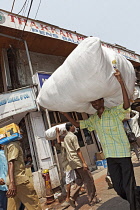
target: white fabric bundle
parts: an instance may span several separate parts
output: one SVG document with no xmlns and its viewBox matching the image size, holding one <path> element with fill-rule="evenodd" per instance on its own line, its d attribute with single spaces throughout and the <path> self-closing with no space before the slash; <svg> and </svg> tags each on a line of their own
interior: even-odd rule
<svg viewBox="0 0 140 210">
<path fill-rule="evenodd" d="M 121 104 L 123 102 L 122 93 L 120 85 L 114 75 L 115 70 L 111 61 L 116 60 L 116 66 L 120 71 L 125 82 L 129 96 L 132 99 L 134 89 L 135 79 L 135 73 L 134 69 L 132 65 L 126 58 L 110 49 L 101 46 L 101 42 L 99 38 L 93 37 L 89 37 L 82 41 L 73 51 L 67 58 L 63 64 L 56 70 L 48 80 L 46 80 L 38 96 L 37 101 L 41 106 L 50 110 L 66 112 L 74 111 L 81 112 L 85 112 L 91 114 L 93 114 L 95 111 L 89 102 L 103 97 L 105 100 L 105 106 L 110 107 Z"/>
<path fill-rule="evenodd" d="M 60 124 L 52 127 L 45 131 L 45 136 L 47 140 L 52 140 L 56 139 L 56 128 L 59 128 L 60 134 L 61 136 L 65 130 L 66 131 L 65 125 L 67 124 L 65 122 L 64 124 Z"/>
</svg>

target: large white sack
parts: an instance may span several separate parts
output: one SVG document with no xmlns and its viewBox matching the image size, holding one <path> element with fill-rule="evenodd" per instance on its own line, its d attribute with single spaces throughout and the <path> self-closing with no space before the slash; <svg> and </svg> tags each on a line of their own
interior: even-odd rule
<svg viewBox="0 0 140 210">
<path fill-rule="evenodd" d="M 52 140 L 56 139 L 56 128 L 59 128 L 60 134 L 61 136 L 65 130 L 66 132 L 66 126 L 65 128 L 66 123 L 62 123 L 64 124 L 60 124 L 52 127 L 45 131 L 45 136 L 47 140 Z"/>
<path fill-rule="evenodd" d="M 126 58 L 110 49 L 101 46 L 101 42 L 99 38 L 93 37 L 89 37 L 82 41 L 73 51 L 67 58 L 63 64 L 56 70 L 48 80 L 46 80 L 38 96 L 37 101 L 41 106 L 50 110 L 67 112 L 74 111 L 81 112 L 85 112 L 91 114 L 95 112 L 95 111 L 89 102 L 103 97 L 105 100 L 105 106 L 110 107 L 117 105 L 123 102 L 122 94 L 121 90 L 120 85 L 117 80 L 114 76 L 114 69 L 112 63 L 113 59 L 117 61 L 117 67 L 120 71 L 127 87 L 129 96 L 131 98 L 133 94 L 135 81 L 135 74 L 134 69 L 132 65 Z"/>
</svg>

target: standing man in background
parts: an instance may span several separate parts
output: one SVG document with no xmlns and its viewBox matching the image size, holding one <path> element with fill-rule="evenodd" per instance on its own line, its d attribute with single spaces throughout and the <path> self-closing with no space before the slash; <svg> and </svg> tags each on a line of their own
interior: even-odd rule
<svg viewBox="0 0 140 210">
<path fill-rule="evenodd" d="M 140 161 L 140 149 L 138 144 L 140 141 L 140 130 L 138 122 L 139 116 L 139 112 L 132 110 L 130 113 L 130 119 L 128 120 L 126 120 L 122 123 L 124 123 L 124 128 L 127 134 L 127 132 L 132 132 L 134 133 L 137 140 L 136 142 L 132 143 L 131 144 L 131 149 L 134 149 L 134 151 L 137 157 L 138 161 Z"/>
<path fill-rule="evenodd" d="M 131 118 L 129 122 L 130 125 L 133 133 L 134 133 L 138 141 L 140 138 L 140 128 L 138 122 L 139 116 L 139 112 L 138 112 L 134 110 L 133 109 L 130 113 L 130 118 Z"/>
<path fill-rule="evenodd" d="M 60 205 L 64 208 L 66 208 L 71 205 L 74 209 L 76 207 L 74 201 L 71 200 L 70 196 L 71 190 L 71 186 L 74 181 L 75 181 L 76 177 L 75 171 L 70 167 L 69 162 L 67 159 L 67 155 L 66 150 L 64 146 L 64 139 L 66 135 L 66 132 L 62 132 L 64 133 L 61 135 L 60 134 L 59 128 L 56 128 L 57 143 L 59 146 L 61 152 L 61 156 L 62 166 L 65 174 L 66 190 L 67 194 L 65 202 L 62 204 Z"/>
<path fill-rule="evenodd" d="M 4 151 L 3 145 L 0 145 L 0 210 L 6 210 L 7 208 L 7 199 L 6 194 L 8 189 L 5 183 L 6 182 L 6 178 L 8 170 L 7 161 L 5 156 Z"/>
</svg>

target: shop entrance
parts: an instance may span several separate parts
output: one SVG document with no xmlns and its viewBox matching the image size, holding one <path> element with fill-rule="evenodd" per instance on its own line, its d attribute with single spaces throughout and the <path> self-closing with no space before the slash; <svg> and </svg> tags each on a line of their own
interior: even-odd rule
<svg viewBox="0 0 140 210">
<path fill-rule="evenodd" d="M 33 163 L 31 165 L 30 163 L 31 167 L 31 172 L 34 172 L 38 170 L 37 157 L 35 154 L 35 150 L 32 143 L 30 142 L 29 141 L 28 136 L 29 134 L 27 130 L 27 126 L 29 126 L 29 122 L 28 125 L 26 120 L 26 123 L 24 118 L 20 121 L 19 126 L 22 132 L 22 136 L 21 145 L 23 152 L 25 162 L 25 166 L 30 164 L 29 163 L 29 161 Z M 30 131 L 31 133 L 31 129 L 30 127 Z"/>
</svg>

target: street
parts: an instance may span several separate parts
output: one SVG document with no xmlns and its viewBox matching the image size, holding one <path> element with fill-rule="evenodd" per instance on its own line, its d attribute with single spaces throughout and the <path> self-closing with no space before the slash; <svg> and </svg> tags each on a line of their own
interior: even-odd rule
<svg viewBox="0 0 140 210">
<path fill-rule="evenodd" d="M 106 169 L 102 170 L 103 171 L 98 172 L 98 170 L 93 173 L 93 176 L 94 178 L 97 191 L 99 197 L 103 198 L 102 199 L 101 203 L 95 205 L 91 207 L 92 206 L 89 206 L 88 200 L 86 194 L 80 196 L 77 201 L 77 208 L 76 206 L 75 210 L 81 209 L 80 210 L 120 210 L 129 210 L 129 206 L 128 202 L 120 198 L 113 189 L 108 189 L 108 185 L 107 184 L 105 181 L 106 171 Z M 138 163 L 138 162 L 135 155 L 133 154 L 132 158 L 134 167 L 135 174 L 137 185 L 140 185 L 140 163 Z M 61 210 L 62 208 L 60 204 L 57 201 L 51 205 L 43 205 L 43 209 L 50 210 Z M 69 210 L 73 210 L 72 206 L 66 209 Z"/>
</svg>

